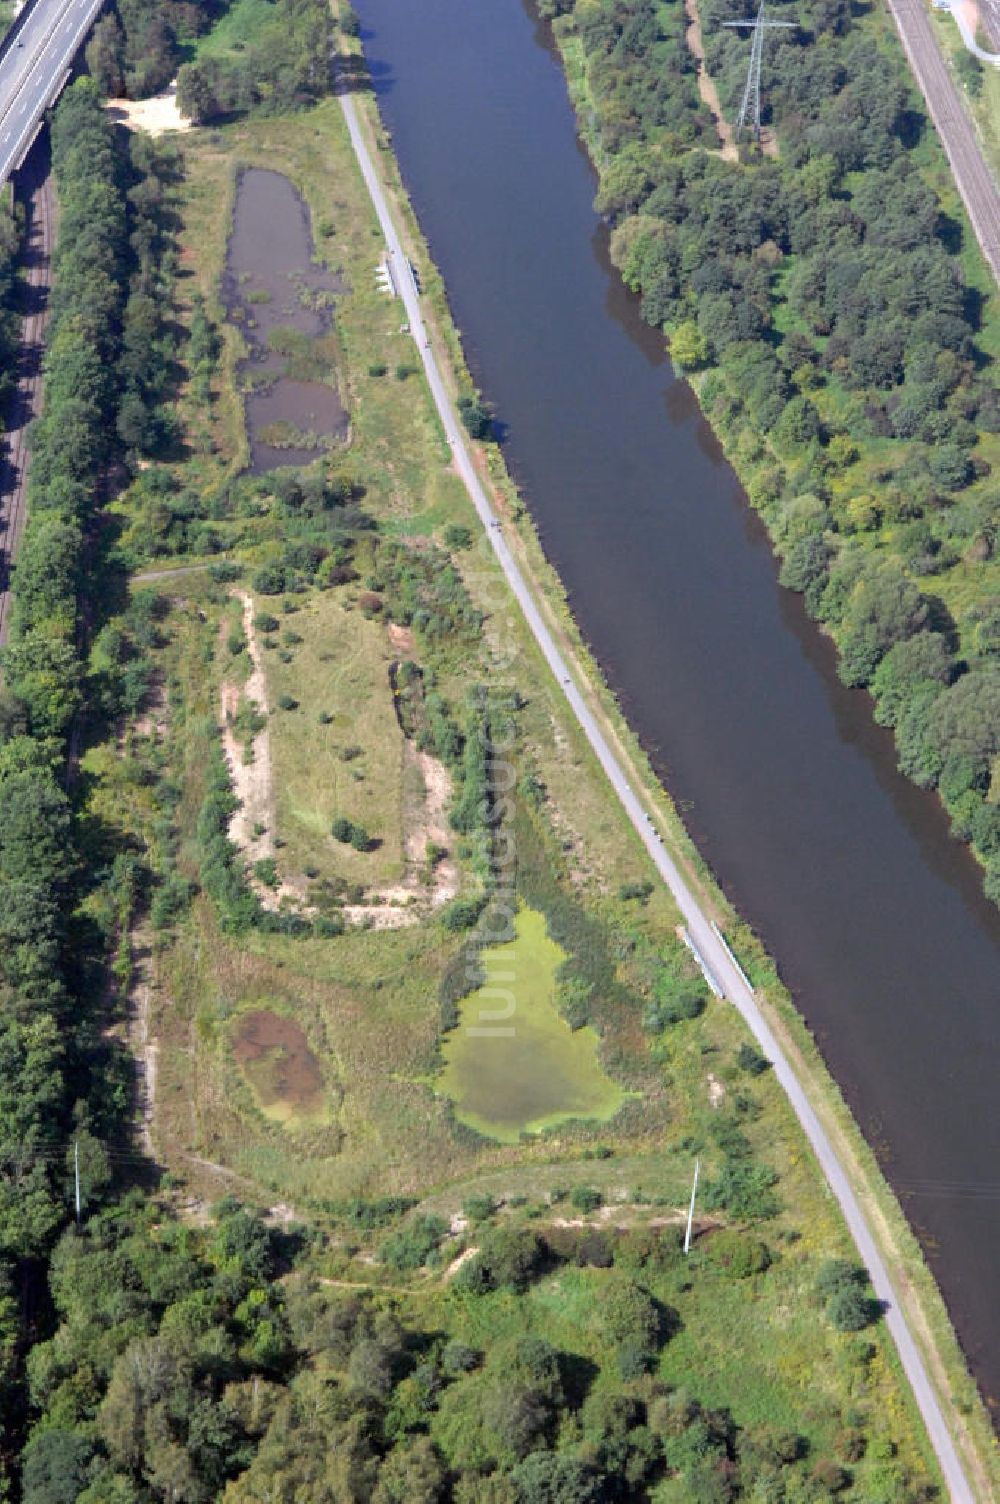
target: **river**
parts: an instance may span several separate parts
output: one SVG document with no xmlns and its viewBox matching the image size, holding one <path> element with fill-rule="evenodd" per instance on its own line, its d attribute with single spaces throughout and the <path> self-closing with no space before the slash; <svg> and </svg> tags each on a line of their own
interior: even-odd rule
<svg viewBox="0 0 1000 1504">
<path fill-rule="evenodd" d="M 1000 1397 L 1000 1120 L 997 1067 L 1000 1032 L 1000 916 L 982 896 L 978 867 L 949 835 L 941 806 L 897 775 L 891 736 L 873 724 L 868 698 L 837 683 L 832 648 L 805 616 L 800 599 L 781 588 L 767 539 L 685 383 L 673 379 L 661 338 L 648 328 L 608 260 L 608 234 L 592 211 L 596 177 L 579 141 L 558 58 L 524 0 L 358 0 L 369 62 L 408 189 L 444 282 L 475 378 L 499 414 L 506 458 L 571 598 L 574 615 L 702 851 L 736 906 L 762 935 L 922 1240 L 983 1393 Z"/>
</svg>

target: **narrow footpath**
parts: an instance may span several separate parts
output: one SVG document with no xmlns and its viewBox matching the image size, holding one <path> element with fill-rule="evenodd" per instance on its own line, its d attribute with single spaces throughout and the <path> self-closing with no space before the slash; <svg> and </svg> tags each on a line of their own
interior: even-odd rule
<svg viewBox="0 0 1000 1504">
<path fill-rule="evenodd" d="M 769 1061 L 805 1133 L 843 1213 L 859 1255 L 868 1270 L 874 1292 L 885 1308 L 885 1319 L 916 1400 L 953 1504 L 977 1504 L 948 1426 L 939 1394 L 931 1379 L 866 1216 L 835 1149 L 761 1011 L 754 993 L 720 936 L 698 904 L 584 698 L 503 535 L 502 524 L 478 476 L 456 410 L 449 397 L 421 314 L 418 290 L 363 133 L 354 99 L 344 92 L 339 98 L 353 147 L 384 236 L 409 323 L 457 469 L 490 540 L 492 548 L 539 647 L 639 837 L 674 898 L 703 963 L 723 995 L 737 1008 Z"/>
<path fill-rule="evenodd" d="M 26 237 L 22 260 L 24 270 L 24 318 L 18 359 L 17 386 L 8 411 L 0 464 L 0 647 L 6 642 L 9 628 L 10 576 L 26 517 L 26 490 L 30 456 L 27 441 L 29 427 L 40 412 L 42 391 L 42 365 L 50 286 L 52 203 L 51 175 L 46 164 L 29 169 L 26 226 Z"/>
</svg>

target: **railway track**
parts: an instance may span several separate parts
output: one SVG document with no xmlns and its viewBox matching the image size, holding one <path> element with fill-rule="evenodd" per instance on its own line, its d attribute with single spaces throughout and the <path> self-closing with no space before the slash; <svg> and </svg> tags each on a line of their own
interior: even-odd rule
<svg viewBox="0 0 1000 1504">
<path fill-rule="evenodd" d="M 10 578 L 26 518 L 26 495 L 30 458 L 28 435 L 31 424 L 40 411 L 42 392 L 42 364 L 50 287 L 53 207 L 51 173 L 39 169 L 28 199 L 28 219 L 24 258 L 26 273 L 23 283 L 25 310 L 18 359 L 18 384 L 10 405 L 0 469 L 0 647 L 7 641 L 11 607 Z"/>
</svg>

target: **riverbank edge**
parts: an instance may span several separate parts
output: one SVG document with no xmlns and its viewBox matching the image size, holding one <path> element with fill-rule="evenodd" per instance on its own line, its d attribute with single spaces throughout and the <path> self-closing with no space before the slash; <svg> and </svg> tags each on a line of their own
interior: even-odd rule
<svg viewBox="0 0 1000 1504">
<path fill-rule="evenodd" d="M 738 420 L 727 426 L 711 414 L 701 399 L 705 382 L 719 368 L 711 366 L 702 370 L 679 370 L 697 397 L 700 411 L 743 487 L 751 507 L 764 526 L 774 558 L 780 563 L 782 556 L 775 539 L 768 510 L 773 473 L 783 467 L 782 455 L 772 446 L 770 435 Z M 584 51 L 574 33 L 556 24 L 548 24 L 547 31 L 559 58 L 578 129 L 578 135 L 598 176 L 606 169 L 607 157 L 594 123 L 596 117 L 588 87 Z M 946 179 L 935 187 L 944 210 L 964 226 L 962 258 L 968 286 L 989 299 L 996 294 L 996 285 L 942 150 L 942 162 Z M 985 883 L 990 859 L 971 840 L 957 833 L 954 814 L 943 798 L 939 786 L 932 789 L 949 824 L 949 834 L 977 865 L 980 882 Z M 885 14 L 879 46 L 899 47 L 899 36 Z M 930 125 L 923 98 L 907 64 L 904 70 L 911 94 Z M 833 629 L 813 618 L 815 630 L 834 644 L 839 666 L 840 644 Z M 669 335 L 673 332 L 669 324 L 663 326 L 665 348 L 669 349 Z M 762 445 L 762 452 L 753 458 L 747 451 L 747 441 L 753 449 Z M 863 687 L 871 702 L 874 722 L 874 700 L 870 684 Z M 897 728 L 892 727 L 894 745 Z M 975 125 L 982 139 L 981 126 Z"/>
<path fill-rule="evenodd" d="M 955 1442 L 985 1501 L 1000 1497 L 1000 1448 L 989 1416 L 957 1338 L 942 1295 L 902 1209 L 820 1053 L 814 1039 L 763 946 L 724 894 L 701 856 L 575 622 L 566 590 L 546 556 L 527 506 L 510 477 L 498 444 L 470 443 L 505 518 L 507 539 L 590 707 L 662 831 L 670 851 L 708 913 L 725 932 L 756 984 L 761 1008 L 805 1089 L 849 1176 L 896 1283 L 897 1293 L 949 1420 Z M 354 95 L 381 177 L 424 291 L 425 316 L 453 394 L 474 388 L 458 330 L 451 317 L 443 280 L 432 260 L 404 185 L 390 139 L 371 91 Z M 892 1359 L 910 1405 L 917 1410 L 892 1343 Z"/>
</svg>

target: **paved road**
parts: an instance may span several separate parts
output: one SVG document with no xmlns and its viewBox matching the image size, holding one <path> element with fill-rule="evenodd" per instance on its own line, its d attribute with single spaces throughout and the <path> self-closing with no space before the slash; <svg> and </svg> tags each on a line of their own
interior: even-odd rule
<svg viewBox="0 0 1000 1504">
<path fill-rule="evenodd" d="M 954 1504 L 975 1504 L 937 1395 L 898 1300 L 886 1266 L 857 1197 L 827 1135 L 762 1014 L 750 986 L 689 889 L 572 676 L 569 668 L 503 535 L 501 523 L 476 472 L 455 408 L 449 398 L 421 315 L 418 291 L 361 129 L 354 100 L 345 93 L 340 100 L 356 155 L 384 235 L 408 319 L 455 463 L 507 579 L 537 643 L 635 829 L 676 902 L 695 946 L 722 994 L 737 1007 L 770 1062 L 806 1134 L 841 1209 L 878 1298 L 886 1305 L 886 1320 L 917 1401 Z"/>
<path fill-rule="evenodd" d="M 50 278 L 52 187 L 47 162 L 37 162 L 33 156 L 26 182 L 21 185 L 26 189 L 26 234 L 21 263 L 26 272 L 24 283 L 24 316 L 18 360 L 18 385 L 7 412 L 0 471 L 0 646 L 8 639 L 10 601 L 10 568 L 16 555 L 26 515 L 26 494 L 30 451 L 26 440 L 30 424 L 41 410 L 42 364 Z"/>
<path fill-rule="evenodd" d="M 0 49 L 0 183 L 4 183 L 22 160 L 35 135 L 45 110 L 54 102 L 65 83 L 77 51 L 102 6 L 103 0 L 31 0 Z"/>
<path fill-rule="evenodd" d="M 954 178 L 980 244 L 996 279 L 1000 284 L 1000 193 L 984 158 L 974 127 L 965 110 L 956 85 L 934 37 L 924 0 L 888 0 L 914 75 L 920 87 L 950 163 Z"/>
</svg>

